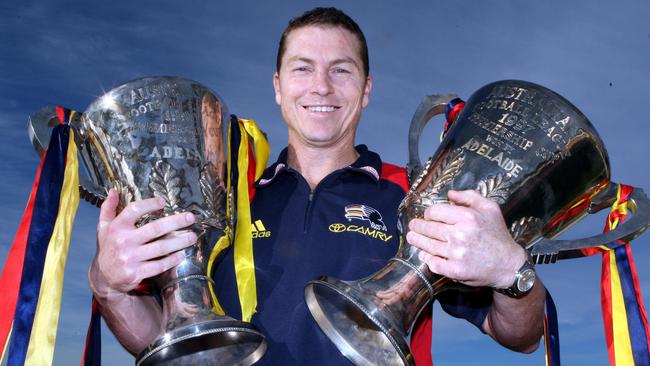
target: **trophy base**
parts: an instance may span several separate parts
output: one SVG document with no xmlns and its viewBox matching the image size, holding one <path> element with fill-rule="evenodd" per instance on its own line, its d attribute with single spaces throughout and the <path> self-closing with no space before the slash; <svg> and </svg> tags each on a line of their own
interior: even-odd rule
<svg viewBox="0 0 650 366">
<path fill-rule="evenodd" d="M 264 336 L 251 325 L 231 318 L 223 317 L 223 319 L 210 320 L 175 329 L 166 333 L 155 341 L 140 354 L 136 361 L 136 366 L 162 365 L 167 366 L 196 365 L 229 365 L 248 366 L 258 361 L 265 353 L 267 346 Z"/>
<path fill-rule="evenodd" d="M 354 282 L 348 282 L 324 276 L 316 280 L 309 282 L 305 289 L 305 298 L 309 309 L 319 326 L 335 345 L 343 355 L 356 365 L 392 365 L 415 366 L 414 359 L 402 330 L 394 326 L 395 322 L 391 318 L 390 310 L 379 299 L 367 293 L 363 293 L 361 287 Z"/>
</svg>

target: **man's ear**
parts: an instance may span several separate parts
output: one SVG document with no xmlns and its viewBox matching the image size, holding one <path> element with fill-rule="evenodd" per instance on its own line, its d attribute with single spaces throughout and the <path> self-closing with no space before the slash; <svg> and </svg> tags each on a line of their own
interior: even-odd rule
<svg viewBox="0 0 650 366">
<path fill-rule="evenodd" d="M 275 72 L 273 76 L 273 85 L 275 93 L 275 100 L 278 105 L 281 105 L 281 101 L 280 84 L 279 76 L 278 72 Z"/>
<path fill-rule="evenodd" d="M 369 101 L 369 96 L 372 89 L 372 79 L 371 75 L 368 75 L 366 79 L 366 83 L 365 83 L 363 95 L 362 106 L 364 108 L 368 105 Z M 277 101 L 277 96 L 276 99 Z"/>
</svg>

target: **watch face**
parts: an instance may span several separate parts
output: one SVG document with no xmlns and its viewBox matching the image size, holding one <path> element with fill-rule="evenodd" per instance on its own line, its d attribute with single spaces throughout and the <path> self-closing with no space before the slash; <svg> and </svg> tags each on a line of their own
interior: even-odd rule
<svg viewBox="0 0 650 366">
<path fill-rule="evenodd" d="M 536 279 L 536 275 L 534 270 L 532 269 L 525 269 L 521 274 L 517 284 L 518 289 L 522 292 L 526 292 L 530 290 L 533 286 Z"/>
</svg>

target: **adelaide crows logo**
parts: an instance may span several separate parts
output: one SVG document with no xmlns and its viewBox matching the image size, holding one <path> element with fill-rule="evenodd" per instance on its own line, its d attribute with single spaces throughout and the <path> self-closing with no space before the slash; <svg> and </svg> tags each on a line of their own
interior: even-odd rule
<svg viewBox="0 0 650 366">
<path fill-rule="evenodd" d="M 349 220 L 355 219 L 369 221 L 370 225 L 373 229 L 387 231 L 387 228 L 382 219 L 382 215 L 375 209 L 369 206 L 358 204 L 353 204 L 345 207 L 345 217 Z"/>
</svg>

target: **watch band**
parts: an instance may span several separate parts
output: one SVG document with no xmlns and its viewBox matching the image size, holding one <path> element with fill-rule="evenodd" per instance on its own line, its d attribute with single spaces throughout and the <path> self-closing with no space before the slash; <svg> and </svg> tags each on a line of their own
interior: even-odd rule
<svg viewBox="0 0 650 366">
<path fill-rule="evenodd" d="M 536 279 L 536 273 L 533 265 L 527 260 L 524 263 L 516 273 L 515 271 L 515 278 L 513 283 L 510 287 L 503 289 L 495 288 L 495 291 L 506 295 L 510 297 L 516 298 L 520 297 L 529 292 L 532 288 Z"/>
</svg>

